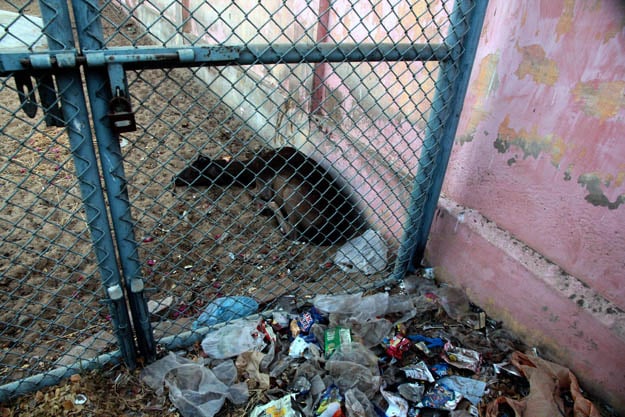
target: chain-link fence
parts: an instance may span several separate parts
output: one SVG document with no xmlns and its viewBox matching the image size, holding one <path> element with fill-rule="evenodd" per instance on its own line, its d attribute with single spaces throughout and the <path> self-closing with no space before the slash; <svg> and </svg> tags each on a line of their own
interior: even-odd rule
<svg viewBox="0 0 625 417">
<path fill-rule="evenodd" d="M 485 5 L 481 1 L 353 2 L 296 2 L 178 1 L 72 2 L 74 21 L 69 22 L 69 6 L 59 1 L 20 2 L 3 1 L 5 34 L 0 35 L 2 154 L 0 177 L 2 236 L 0 294 L 3 398 L 53 382 L 77 370 L 122 358 L 133 367 L 136 352 L 151 361 L 158 341 L 167 348 L 193 343 L 205 330 L 192 325 L 202 311 L 217 298 L 242 294 L 256 299 L 264 310 L 272 308 L 284 294 L 302 301 L 316 294 L 363 291 L 402 277 L 421 258 L 452 141 Z M 345 243 L 360 236 L 376 236 L 359 253 L 382 261 L 363 267 L 354 256 L 341 263 Z"/>
</svg>

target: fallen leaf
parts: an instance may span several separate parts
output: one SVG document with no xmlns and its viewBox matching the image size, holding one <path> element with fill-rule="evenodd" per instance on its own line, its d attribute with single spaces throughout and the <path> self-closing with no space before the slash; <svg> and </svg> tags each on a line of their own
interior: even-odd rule
<svg viewBox="0 0 625 417">
<path fill-rule="evenodd" d="M 73 409 L 74 408 L 74 404 L 73 401 L 69 400 L 65 400 L 64 402 L 63 400 L 63 408 L 68 411 Z"/>
</svg>

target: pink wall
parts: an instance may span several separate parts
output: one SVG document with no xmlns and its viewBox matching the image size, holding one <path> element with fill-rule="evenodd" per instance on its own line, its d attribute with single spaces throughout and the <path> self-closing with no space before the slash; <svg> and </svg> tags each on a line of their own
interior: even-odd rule
<svg viewBox="0 0 625 417">
<path fill-rule="evenodd" d="M 590 1 L 544 0 L 539 2 L 493 1 L 490 5 L 458 134 L 458 139 L 444 190 L 452 199 L 475 209 L 566 270 L 597 290 L 604 296 L 625 310 L 625 229 L 625 153 L 625 3 L 618 0 Z"/>
<path fill-rule="evenodd" d="M 494 241 L 477 229 L 464 236 L 448 226 L 461 221 L 452 214 L 449 224 L 442 218 L 435 221 L 428 257 L 449 274 L 446 278 L 459 283 L 491 305 L 493 311 L 515 324 L 527 317 L 528 334 L 557 332 L 559 339 L 546 344 L 556 349 L 560 343 L 560 359 L 578 370 L 587 369 L 595 354 L 602 368 L 581 376 L 598 392 L 600 385 L 625 413 L 625 335 L 623 317 L 625 304 L 625 124 L 625 2 L 618 0 L 577 0 L 503 1 L 491 0 L 443 192 L 454 203 L 473 210 L 511 235 L 501 241 Z M 539 280 L 531 283 L 518 280 L 502 260 L 509 255 L 507 245 L 513 237 L 539 260 L 560 267 L 562 276 L 577 283 L 584 293 L 569 290 L 569 282 L 556 276 L 544 280 L 539 269 L 533 272 Z M 463 277 L 464 271 L 458 264 L 465 259 L 452 253 L 475 253 L 478 239 L 487 247 L 499 247 L 499 254 L 484 261 L 485 276 Z M 599 345 L 600 328 L 610 340 L 609 349 L 567 350 L 564 342 L 573 343 L 583 335 Z M 595 318 L 572 322 L 572 310 Z M 508 300 L 492 300 L 506 294 L 502 287 L 516 294 Z M 480 280 L 497 280 L 499 287 L 485 285 Z M 530 299 L 538 302 L 533 313 L 527 305 Z M 479 263 L 481 258 L 470 257 L 472 262 Z M 620 376 L 614 381 L 614 368 Z"/>
</svg>

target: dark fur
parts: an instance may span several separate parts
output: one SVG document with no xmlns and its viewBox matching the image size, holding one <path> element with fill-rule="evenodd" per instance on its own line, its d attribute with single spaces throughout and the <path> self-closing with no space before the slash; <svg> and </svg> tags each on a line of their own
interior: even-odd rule
<svg viewBox="0 0 625 417">
<path fill-rule="evenodd" d="M 315 161 L 293 148 L 286 147 L 281 149 L 264 152 L 250 160 L 214 160 L 201 156 L 190 166 L 179 173 L 175 178 L 175 186 L 210 186 L 214 184 L 219 186 L 234 185 L 248 188 L 256 198 L 261 200 L 275 213 L 284 234 L 290 239 L 324 245 L 342 243 L 366 231 L 366 222 L 348 195 L 331 174 Z"/>
</svg>

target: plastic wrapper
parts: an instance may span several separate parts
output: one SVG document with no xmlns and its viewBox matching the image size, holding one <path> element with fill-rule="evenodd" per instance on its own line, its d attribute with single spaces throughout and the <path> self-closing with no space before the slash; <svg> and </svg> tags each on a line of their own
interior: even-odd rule
<svg viewBox="0 0 625 417">
<path fill-rule="evenodd" d="M 432 338 L 421 335 L 408 335 L 407 338 L 416 343 L 421 342 L 429 349 L 441 348 L 445 346 L 445 341 L 440 338 Z"/>
<path fill-rule="evenodd" d="M 202 365 L 176 355 L 170 352 L 167 356 L 147 366 L 141 373 L 142 380 L 155 391 L 158 396 L 163 395 L 165 386 L 169 389 L 169 399 L 183 417 L 211 417 L 218 413 L 226 399 L 237 405 L 247 402 L 249 396 L 247 384 L 243 383 L 235 384 L 238 373 L 232 360 L 225 361 L 210 369 Z"/>
<path fill-rule="evenodd" d="M 324 347 L 325 357 L 327 358 L 331 357 L 335 350 L 339 348 L 343 345 L 351 344 L 351 336 L 350 329 L 341 327 L 327 328 L 324 335 Z"/>
<path fill-rule="evenodd" d="M 334 262 L 339 268 L 348 273 L 361 272 L 366 275 L 370 275 L 383 270 L 387 264 L 387 253 L 388 251 L 387 244 L 379 233 L 373 230 L 369 229 L 362 235 L 350 240 L 341 247 L 335 255 Z"/>
<path fill-rule="evenodd" d="M 290 387 L 291 392 L 295 393 L 298 396 L 304 396 L 309 394 L 312 386 L 311 382 L 306 378 L 302 376 L 295 378 Z"/>
<path fill-rule="evenodd" d="M 272 314 L 271 325 L 278 331 L 282 331 L 288 328 L 290 323 L 289 316 L 285 311 L 274 311 Z"/>
<path fill-rule="evenodd" d="M 405 373 L 407 378 L 424 381 L 430 382 L 434 382 L 435 380 L 426 363 L 422 361 L 415 364 L 409 365 L 400 369 Z"/>
<path fill-rule="evenodd" d="M 454 410 L 462 399 L 461 395 L 443 385 L 437 383 L 425 393 L 422 399 L 417 405 L 418 408 L 429 408 L 445 410 Z"/>
<path fill-rule="evenodd" d="M 397 395 L 391 393 L 381 388 L 380 391 L 387 403 L 387 408 L 385 412 L 387 417 L 407 417 L 408 411 L 408 402 L 403 398 Z"/>
<path fill-rule="evenodd" d="M 295 358 L 299 358 L 304 357 L 305 352 L 310 348 L 310 344 L 305 338 L 300 335 L 295 338 L 291 343 L 289 347 L 288 356 Z"/>
<path fill-rule="evenodd" d="M 481 363 L 481 355 L 479 352 L 472 350 L 453 346 L 450 342 L 447 342 L 444 347 L 444 354 L 442 355 L 444 360 L 451 365 L 457 368 L 468 369 L 478 374 Z"/>
<path fill-rule="evenodd" d="M 437 292 L 440 304 L 447 314 L 453 319 L 459 322 L 467 315 L 470 313 L 470 302 L 464 290 L 460 288 L 447 286 L 442 286 Z"/>
<path fill-rule="evenodd" d="M 270 370 L 271 365 L 275 362 L 277 353 L 279 354 L 282 352 L 276 352 L 277 345 L 276 342 L 272 342 L 266 350 L 265 348 L 265 354 L 262 359 L 259 365 L 259 370 L 267 374 Z"/>
<path fill-rule="evenodd" d="M 387 320 L 382 318 L 380 319 L 374 319 L 361 322 L 354 322 L 351 320 L 344 321 L 342 325 L 351 328 L 352 332 L 352 339 L 358 339 L 364 345 L 371 348 L 381 343 L 389 334 L 393 328 L 393 324 Z"/>
<path fill-rule="evenodd" d="M 438 380 L 438 383 L 462 395 L 465 399 L 469 400 L 472 404 L 477 405 L 481 400 L 484 394 L 487 384 L 483 381 L 478 380 L 455 375 L 451 376 L 447 376 Z"/>
<path fill-rule="evenodd" d="M 334 295 L 317 295 L 313 302 L 316 309 L 320 312 L 326 314 L 337 314 L 339 318 L 348 319 L 352 319 L 358 321 L 365 321 L 386 314 L 389 304 L 389 293 L 382 292 L 362 297 L 362 293 Z"/>
<path fill-rule="evenodd" d="M 256 300 L 249 297 L 241 296 L 231 296 L 217 299 L 209 304 L 192 325 L 193 330 L 206 326 L 210 326 L 221 323 L 248 316 L 257 312 L 259 306 Z"/>
<path fill-rule="evenodd" d="M 251 321 L 245 320 L 231 323 L 215 331 L 208 333 L 201 343 L 203 351 L 212 358 L 221 359 L 234 357 L 244 352 L 254 350 L 262 350 L 265 346 L 264 337 L 264 333 L 258 330 L 259 321 Z"/>
<path fill-rule="evenodd" d="M 344 415 L 342 411 L 341 404 L 343 399 L 339 392 L 339 388 L 335 385 L 330 385 L 322 396 L 319 404 L 314 414 L 315 417 L 343 417 Z"/>
<path fill-rule="evenodd" d="M 296 322 L 302 333 L 308 334 L 313 324 L 322 320 L 320 313 L 313 307 L 310 310 L 299 315 Z"/>
<path fill-rule="evenodd" d="M 294 381 L 304 379 L 310 382 L 310 394 L 315 401 L 315 403 L 326 390 L 326 385 L 323 380 L 321 374 L 323 373 L 319 367 L 315 366 L 308 362 L 306 362 L 298 366 L 294 377 Z"/>
<path fill-rule="evenodd" d="M 412 296 L 405 294 L 395 294 L 389 296 L 388 305 L 386 309 L 386 314 L 393 313 L 401 313 L 415 310 L 415 305 Z"/>
<path fill-rule="evenodd" d="M 262 320 L 259 320 L 257 328 L 262 334 L 266 343 L 274 343 L 277 339 L 277 337 L 272 326 L 268 326 L 266 321 L 261 319 Z"/>
<path fill-rule="evenodd" d="M 453 373 L 451 368 L 449 364 L 445 363 L 438 363 L 431 366 L 430 369 L 433 373 L 436 376 L 440 378 L 448 375 L 452 375 Z"/>
<path fill-rule="evenodd" d="M 422 400 L 425 390 L 425 386 L 421 384 L 417 383 L 406 383 L 400 384 L 397 388 L 398 392 L 402 397 L 411 402 L 416 403 Z"/>
<path fill-rule="evenodd" d="M 440 338 L 431 338 L 421 335 L 408 335 L 407 337 L 413 342 L 415 347 L 429 357 L 433 356 L 443 348 L 445 344 L 444 340 Z"/>
<path fill-rule="evenodd" d="M 279 399 L 271 401 L 268 403 L 260 406 L 256 406 L 251 412 L 250 417 L 272 417 L 276 416 L 287 417 L 299 417 L 302 415 L 292 407 L 291 399 L 291 395 L 287 395 Z"/>
<path fill-rule="evenodd" d="M 409 339 L 398 333 L 394 337 L 389 340 L 388 345 L 386 349 L 386 353 L 391 357 L 397 359 L 402 359 L 404 353 L 408 351 L 412 345 L 412 343 Z"/>
<path fill-rule="evenodd" d="M 346 391 L 344 395 L 345 399 L 345 411 L 346 417 L 379 417 L 375 410 L 374 406 L 366 395 L 357 389 L 353 388 Z"/>
<path fill-rule="evenodd" d="M 360 304 L 362 297 L 362 292 L 352 294 L 345 294 L 331 295 L 323 294 L 317 295 L 313 301 L 315 308 L 319 311 L 326 314 L 335 313 L 344 313 L 349 314 L 355 311 L 354 307 Z"/>
<path fill-rule="evenodd" d="M 521 372 L 508 362 L 501 362 L 503 363 L 493 364 L 494 373 L 498 375 L 503 372 L 504 373 L 512 375 L 519 377 L 522 377 Z"/>
</svg>

